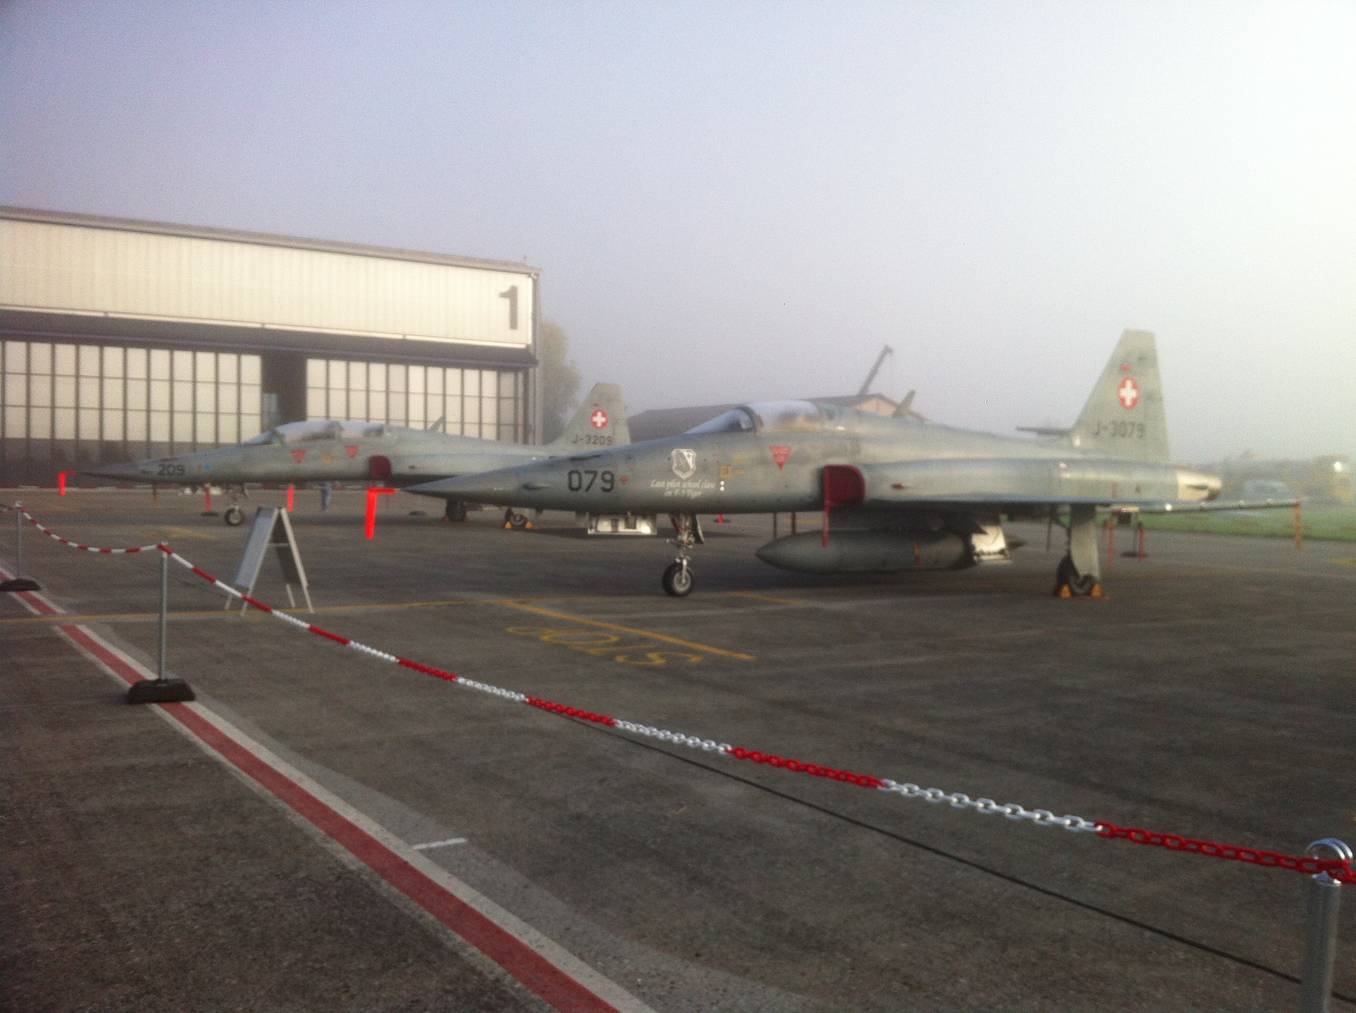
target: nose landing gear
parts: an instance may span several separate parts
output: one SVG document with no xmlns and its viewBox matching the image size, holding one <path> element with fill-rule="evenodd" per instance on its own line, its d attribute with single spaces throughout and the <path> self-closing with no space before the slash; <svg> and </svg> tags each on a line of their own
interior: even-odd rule
<svg viewBox="0 0 1356 1013">
<path fill-rule="evenodd" d="M 1071 506 L 1066 530 L 1068 535 L 1067 552 L 1058 564 L 1054 594 L 1062 598 L 1081 597 L 1102 597 L 1095 522 L 1096 507 L 1080 504 Z"/>
<path fill-rule="evenodd" d="M 672 514 L 670 519 L 674 526 L 675 536 L 667 541 L 676 548 L 675 560 L 663 572 L 661 583 L 664 590 L 669 596 L 684 597 L 692 592 L 694 580 L 690 564 L 689 550 L 696 544 L 702 544 L 704 540 L 696 514 Z"/>
</svg>

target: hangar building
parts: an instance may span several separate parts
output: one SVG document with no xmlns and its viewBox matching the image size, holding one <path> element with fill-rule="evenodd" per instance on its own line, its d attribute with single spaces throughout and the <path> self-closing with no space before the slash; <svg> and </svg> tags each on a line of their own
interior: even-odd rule
<svg viewBox="0 0 1356 1013">
<path fill-rule="evenodd" d="M 57 473 L 91 463 L 154 457 L 237 443 L 281 422 L 311 418 L 370 420 L 421 428 L 440 422 L 448 433 L 536 443 L 540 432 L 540 401 L 536 376 L 540 270 L 520 264 L 304 239 L 0 206 L 0 485 L 54 485 Z"/>
</svg>

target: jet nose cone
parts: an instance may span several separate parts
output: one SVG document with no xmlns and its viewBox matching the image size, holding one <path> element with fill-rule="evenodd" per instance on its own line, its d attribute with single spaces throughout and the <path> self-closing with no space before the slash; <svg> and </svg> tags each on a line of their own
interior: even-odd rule
<svg viewBox="0 0 1356 1013">
<path fill-rule="evenodd" d="M 81 474 L 122 481 L 138 481 L 144 478 L 139 465 L 134 462 L 122 462 L 118 463 L 100 463 L 85 469 L 81 469 Z"/>
</svg>

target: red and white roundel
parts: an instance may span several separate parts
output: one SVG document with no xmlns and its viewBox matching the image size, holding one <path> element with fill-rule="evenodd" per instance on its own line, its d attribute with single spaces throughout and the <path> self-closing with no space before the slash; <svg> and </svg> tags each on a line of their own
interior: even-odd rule
<svg viewBox="0 0 1356 1013">
<path fill-rule="evenodd" d="M 1139 404 L 1141 394 L 1139 385 L 1133 377 L 1126 376 L 1117 387 L 1117 397 L 1125 410 L 1131 410 Z"/>
<path fill-rule="evenodd" d="M 598 429 L 606 428 L 608 424 L 609 418 L 606 412 L 600 408 L 596 408 L 590 417 L 590 421 L 593 428 Z"/>
</svg>

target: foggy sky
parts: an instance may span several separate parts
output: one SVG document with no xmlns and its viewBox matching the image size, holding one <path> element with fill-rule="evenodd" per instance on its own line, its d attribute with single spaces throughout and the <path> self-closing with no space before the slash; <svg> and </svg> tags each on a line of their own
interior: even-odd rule
<svg viewBox="0 0 1356 1013">
<path fill-rule="evenodd" d="M 1000 3 L 249 3 L 0 2 L 0 203 L 527 261 L 542 268 L 543 315 L 565 327 L 584 379 L 622 382 L 630 409 L 855 392 L 883 343 L 897 350 L 874 387 L 895 398 L 917 386 L 916 408 L 938 421 L 1004 432 L 1019 424 L 1071 424 L 1124 327 L 1157 333 L 1174 457 L 1204 462 L 1247 451 L 1272 457 L 1356 450 L 1356 3 Z"/>
</svg>

